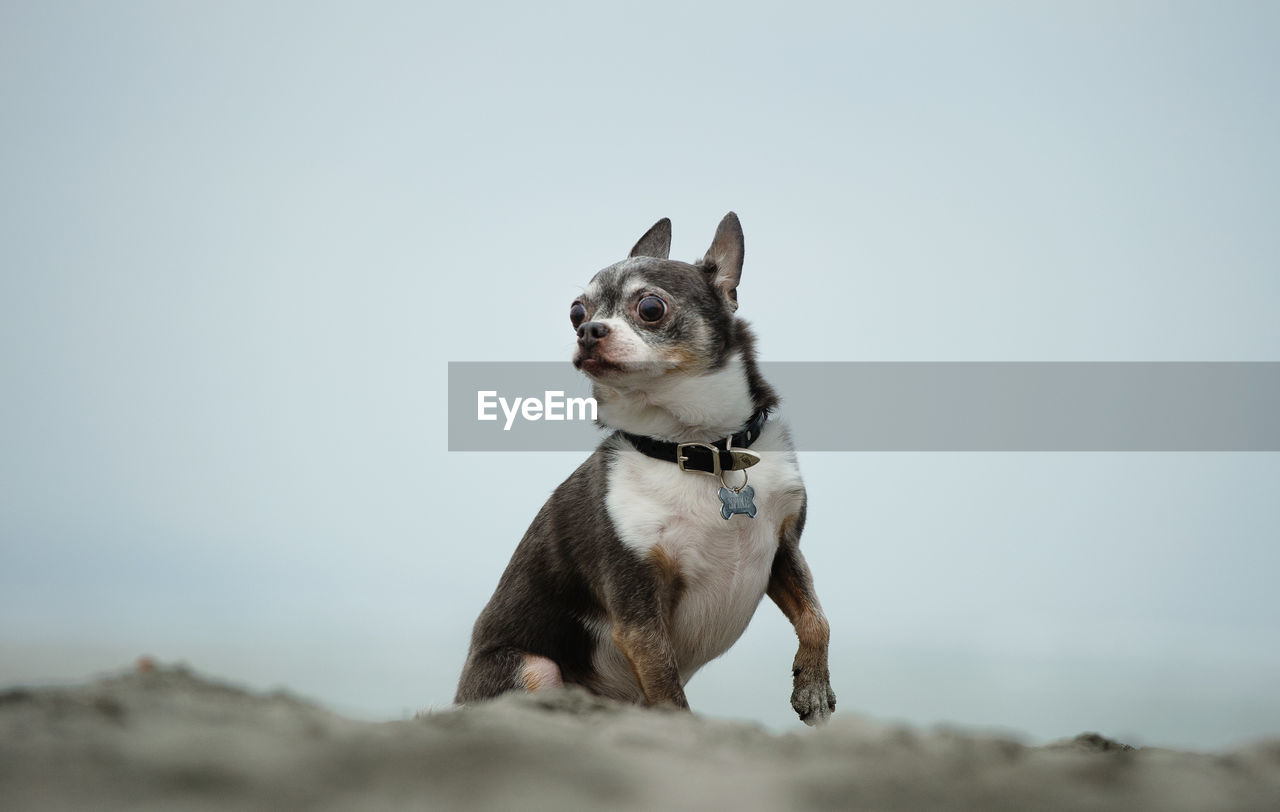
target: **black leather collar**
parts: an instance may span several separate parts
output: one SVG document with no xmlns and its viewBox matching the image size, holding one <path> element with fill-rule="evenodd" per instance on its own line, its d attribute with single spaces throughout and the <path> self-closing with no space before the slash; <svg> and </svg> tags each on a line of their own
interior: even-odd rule
<svg viewBox="0 0 1280 812">
<path fill-rule="evenodd" d="M 761 435 L 768 416 L 767 410 L 756 411 L 743 429 L 727 438 L 722 438 L 710 443 L 675 443 L 622 431 L 618 432 L 639 451 L 652 458 L 677 464 L 683 471 L 695 471 L 719 476 L 722 471 L 741 470 L 756 464 L 759 460 L 758 455 L 748 452 L 735 454 L 739 449 L 746 449 Z"/>
</svg>

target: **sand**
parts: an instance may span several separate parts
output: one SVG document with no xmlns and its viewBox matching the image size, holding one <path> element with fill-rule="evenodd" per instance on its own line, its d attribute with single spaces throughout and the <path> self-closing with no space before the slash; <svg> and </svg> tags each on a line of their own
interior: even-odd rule
<svg viewBox="0 0 1280 812">
<path fill-rule="evenodd" d="M 1213 755 L 1131 747 L 1088 734 L 1044 747 L 1031 747 L 1009 739 L 954 730 L 925 731 L 877 723 L 842 711 L 824 728 L 777 736 L 755 725 L 614 704 L 575 690 L 512 696 L 478 706 L 428 713 L 411 720 L 378 723 L 349 720 L 287 693 L 257 694 L 209 679 L 182 667 L 160 668 L 149 665 L 76 686 L 9 689 L 0 693 L 0 810 L 120 809 L 163 810 L 232 809 L 314 810 L 459 809 L 576 810 L 580 809 L 1157 810 L 1280 810 L 1280 740 Z"/>
</svg>

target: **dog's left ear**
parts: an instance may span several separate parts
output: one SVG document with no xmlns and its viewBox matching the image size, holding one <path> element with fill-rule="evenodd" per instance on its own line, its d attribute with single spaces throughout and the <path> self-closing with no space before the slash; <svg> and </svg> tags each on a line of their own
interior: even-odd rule
<svg viewBox="0 0 1280 812">
<path fill-rule="evenodd" d="M 671 222 L 669 218 L 663 218 L 656 223 L 642 236 L 629 253 L 629 258 L 638 257 L 653 257 L 661 259 L 668 259 L 671 241 Z"/>
<path fill-rule="evenodd" d="M 712 283 L 728 301 L 731 311 L 736 311 L 738 306 L 737 292 L 744 256 L 744 237 L 739 220 L 735 212 L 729 212 L 721 221 L 716 231 L 712 244 L 699 264 L 703 271 L 709 276 Z"/>
</svg>

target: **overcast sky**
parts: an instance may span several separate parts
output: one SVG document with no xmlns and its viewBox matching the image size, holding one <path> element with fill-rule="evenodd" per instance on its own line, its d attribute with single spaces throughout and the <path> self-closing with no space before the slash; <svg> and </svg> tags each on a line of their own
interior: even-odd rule
<svg viewBox="0 0 1280 812">
<path fill-rule="evenodd" d="M 582 455 L 446 452 L 446 362 L 568 359 L 568 303 L 595 270 L 618 259 L 658 217 L 674 219 L 673 257 L 699 257 L 725 211 L 739 212 L 747 239 L 741 302 L 767 360 L 932 361 L 1280 360 L 1280 10 L 1272 3 L 598 4 L 0 3 L 0 684 L 81 678 L 149 654 L 259 687 L 283 684 L 353 715 L 387 719 L 450 702 L 472 623 L 534 512 Z M 841 710 L 884 718 L 1007 727 L 1043 740 L 1093 729 L 1141 743 L 1212 747 L 1280 731 L 1279 457 L 1274 454 L 804 454 L 811 512 L 804 544 L 833 627 L 832 670 Z M 791 629 L 767 600 L 740 644 L 690 683 L 694 708 L 790 730 Z"/>
</svg>

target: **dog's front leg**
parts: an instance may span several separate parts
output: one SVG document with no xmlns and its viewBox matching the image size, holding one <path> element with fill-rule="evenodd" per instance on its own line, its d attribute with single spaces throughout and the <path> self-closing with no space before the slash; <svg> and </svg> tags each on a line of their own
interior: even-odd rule
<svg viewBox="0 0 1280 812">
<path fill-rule="evenodd" d="M 613 640 L 630 666 L 648 706 L 669 705 L 689 709 L 680 677 L 669 628 L 669 620 L 674 603 L 676 585 L 647 567 L 628 573 L 628 577 L 615 584 L 609 602 Z"/>
<path fill-rule="evenodd" d="M 804 509 L 800 513 L 784 522 L 780 531 L 779 546 L 772 567 L 767 593 L 794 626 L 800 644 L 793 663 L 793 691 L 791 703 L 801 720 L 810 725 L 824 723 L 834 711 L 837 697 L 831 687 L 828 662 L 829 626 L 819 604 L 810 570 L 798 546 L 804 523 Z"/>
<path fill-rule="evenodd" d="M 673 705 L 680 708 L 688 709 L 688 703 L 680 679 L 672 647 L 666 630 L 658 623 L 614 623 L 613 638 L 630 665 L 648 706 Z"/>
</svg>

